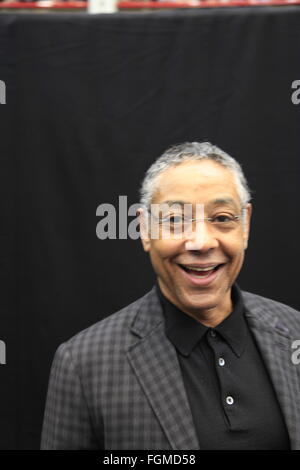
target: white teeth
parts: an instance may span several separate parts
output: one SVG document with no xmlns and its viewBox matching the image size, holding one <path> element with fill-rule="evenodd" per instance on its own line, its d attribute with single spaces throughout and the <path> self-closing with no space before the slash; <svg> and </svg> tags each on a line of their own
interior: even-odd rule
<svg viewBox="0 0 300 470">
<path fill-rule="evenodd" d="M 202 268 L 189 266 L 185 266 L 186 268 L 198 271 L 208 271 L 213 269 L 217 266 L 219 265 L 213 265 L 211 266 L 206 268 Z"/>
</svg>

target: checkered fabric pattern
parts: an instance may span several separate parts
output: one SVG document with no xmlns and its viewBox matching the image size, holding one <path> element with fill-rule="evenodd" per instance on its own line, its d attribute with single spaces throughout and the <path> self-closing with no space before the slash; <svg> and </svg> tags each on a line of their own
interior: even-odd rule
<svg viewBox="0 0 300 470">
<path fill-rule="evenodd" d="M 89 327 L 61 345 L 56 352 L 51 369 L 41 442 L 41 449 L 101 449 L 192 450 L 199 449 L 195 430 L 175 349 L 165 335 L 162 309 L 154 287 L 149 293 L 118 312 Z M 300 365 L 293 364 L 291 357 L 293 352 L 292 342 L 300 337 L 300 313 L 285 305 L 257 295 L 242 291 L 248 321 L 264 359 L 280 403 L 290 436 L 292 449 L 300 449 Z"/>
</svg>

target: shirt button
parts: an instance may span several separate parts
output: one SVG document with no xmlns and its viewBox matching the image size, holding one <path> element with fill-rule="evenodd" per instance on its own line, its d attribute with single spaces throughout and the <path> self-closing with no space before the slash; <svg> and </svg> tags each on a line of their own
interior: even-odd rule
<svg viewBox="0 0 300 470">
<path fill-rule="evenodd" d="M 210 330 L 210 333 L 211 337 L 214 337 L 212 338 L 216 337 L 216 332 L 214 330 Z"/>
<path fill-rule="evenodd" d="M 232 405 L 234 402 L 234 401 L 233 397 L 229 396 L 226 397 L 226 402 L 228 405 Z"/>
<path fill-rule="evenodd" d="M 218 362 L 220 366 L 224 366 L 225 364 L 225 362 L 224 358 L 220 357 L 218 360 Z"/>
</svg>

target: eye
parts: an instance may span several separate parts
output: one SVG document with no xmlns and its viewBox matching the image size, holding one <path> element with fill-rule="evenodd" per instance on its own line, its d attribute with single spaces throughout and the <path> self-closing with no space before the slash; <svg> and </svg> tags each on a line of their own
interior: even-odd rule
<svg viewBox="0 0 300 470">
<path fill-rule="evenodd" d="M 172 224 L 182 224 L 183 220 L 183 219 L 182 215 L 172 215 L 167 218 L 168 222 L 170 222 Z"/>
<path fill-rule="evenodd" d="M 221 215 L 217 215 L 213 217 L 212 216 L 212 221 L 218 223 L 224 223 L 231 222 L 235 220 L 235 217 L 233 215 L 229 214 L 219 214 Z"/>
</svg>

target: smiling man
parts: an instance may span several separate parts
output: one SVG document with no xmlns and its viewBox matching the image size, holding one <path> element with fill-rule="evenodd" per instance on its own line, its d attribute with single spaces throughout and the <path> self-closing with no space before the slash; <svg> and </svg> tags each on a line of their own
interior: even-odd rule
<svg viewBox="0 0 300 470">
<path fill-rule="evenodd" d="M 157 189 L 152 197 L 151 206 L 164 206 L 163 220 L 157 220 L 164 231 L 164 225 L 174 224 L 172 218 L 177 217 L 179 224 L 184 214 L 184 205 L 193 210 L 189 212 L 202 212 L 214 220 L 205 224 L 203 220 L 194 220 L 200 224 L 195 230 L 191 230 L 188 237 L 180 236 L 172 237 L 172 231 L 168 230 L 168 236 L 151 239 L 144 230 L 142 240 L 145 251 L 149 252 L 152 264 L 157 276 L 159 287 L 164 295 L 181 310 L 207 325 L 214 326 L 222 321 L 232 311 L 231 288 L 241 268 L 244 258 L 244 253 L 248 242 L 251 208 L 249 191 L 246 186 L 240 196 L 237 181 L 239 173 L 222 165 L 216 160 L 206 158 L 197 160 L 183 160 L 181 164 L 176 163 L 156 176 Z M 179 146 L 167 153 L 168 156 L 181 151 Z M 142 214 L 148 218 L 150 210 Z M 185 223 L 184 217 L 180 227 Z M 147 226 L 143 219 L 143 227 Z M 190 151 L 194 148 L 190 144 Z"/>
<path fill-rule="evenodd" d="M 148 253 L 157 278 L 155 286 L 145 296 L 73 337 L 58 349 L 52 367 L 45 413 L 42 440 L 42 449 L 169 449 L 173 450 L 218 449 L 300 449 L 300 370 L 291 362 L 292 342 L 300 337 L 300 313 L 281 303 L 241 290 L 235 282 L 243 264 L 248 241 L 252 208 L 249 187 L 238 162 L 211 143 L 192 142 L 172 147 L 154 162 L 145 175 L 141 188 L 141 205 L 139 212 L 143 248 Z"/>
</svg>

